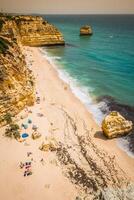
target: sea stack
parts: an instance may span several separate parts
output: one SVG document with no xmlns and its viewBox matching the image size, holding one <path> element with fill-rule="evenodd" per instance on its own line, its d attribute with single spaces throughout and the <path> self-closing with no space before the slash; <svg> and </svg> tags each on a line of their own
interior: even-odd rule
<svg viewBox="0 0 134 200">
<path fill-rule="evenodd" d="M 109 138 L 109 139 L 114 138 L 121 136 L 123 136 L 130 132 L 132 130 L 133 126 L 132 122 L 127 120 L 119 113 L 115 111 L 112 112 L 104 118 L 104 119 L 102 123 L 102 129 L 105 136 Z"/>
<path fill-rule="evenodd" d="M 92 35 L 93 33 L 91 26 L 87 25 L 83 26 L 80 28 L 80 36 L 88 35 Z"/>
</svg>

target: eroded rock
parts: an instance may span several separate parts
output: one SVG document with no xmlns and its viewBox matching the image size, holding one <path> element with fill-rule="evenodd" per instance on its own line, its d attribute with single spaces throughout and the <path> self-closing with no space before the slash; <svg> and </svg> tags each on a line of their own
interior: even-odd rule
<svg viewBox="0 0 134 200">
<path fill-rule="evenodd" d="M 32 139 L 35 139 L 33 140 L 40 138 L 41 136 L 41 135 L 38 131 L 34 131 L 32 134 Z"/>
<path fill-rule="evenodd" d="M 83 35 L 92 35 L 93 33 L 91 26 L 86 25 L 80 28 L 80 33 L 81 37 Z"/>
<path fill-rule="evenodd" d="M 64 45 L 65 43 L 64 39 L 61 33 L 54 25 L 50 24 L 41 17 L 25 16 L 19 16 L 15 18 L 21 39 L 21 43 L 24 45 L 29 46 L 43 46 L 48 45 L 46 46 L 53 45 Z"/>
<path fill-rule="evenodd" d="M 15 37 L 22 45 L 29 46 L 40 46 L 59 45 L 64 45 L 65 43 L 64 39 L 60 31 L 53 25 L 49 23 L 41 17 L 35 16 L 25 16 L 21 15 L 23 16 L 12 16 L 12 17 L 9 21 L 9 18 L 5 17 L 0 17 L 0 20 L 4 20 L 2 21 L 4 22 L 0 31 L 1 33 L 5 35 L 9 35 L 11 37 Z"/>
<path fill-rule="evenodd" d="M 35 101 L 34 88 L 34 78 L 32 72 L 26 65 L 25 57 L 22 53 L 21 49 L 23 45 L 31 46 L 58 45 L 62 45 L 65 43 L 62 35 L 56 27 L 50 24 L 41 17 L 31 16 L 11 16 L 1 15 L 0 18 L 0 126 L 5 125 L 5 121 L 4 116 L 9 113 L 14 116 L 27 106 L 33 105 Z"/>
<path fill-rule="evenodd" d="M 22 55 L 20 47 L 16 40 L 16 42 L 11 38 L 3 36 L 0 35 L 0 51 L 1 49 L 0 58 L 0 125 L 4 125 L 5 121 L 4 116 L 8 113 L 10 113 L 13 117 L 17 114 L 28 105 L 28 106 L 33 105 L 34 101 L 35 101 L 34 90 L 34 79 L 33 75 L 27 66 L 23 55 Z"/>
<path fill-rule="evenodd" d="M 50 140 L 45 140 L 45 142 L 43 142 L 39 148 L 40 150 L 45 152 L 52 151 L 56 151 L 58 147 L 57 143 L 55 139 L 48 139 Z"/>
<path fill-rule="evenodd" d="M 133 126 L 132 122 L 127 120 L 119 113 L 115 111 L 111 112 L 109 115 L 108 114 L 105 118 L 102 123 L 102 129 L 105 136 L 109 138 L 113 138 L 125 135 L 131 131 L 133 127 Z"/>
</svg>

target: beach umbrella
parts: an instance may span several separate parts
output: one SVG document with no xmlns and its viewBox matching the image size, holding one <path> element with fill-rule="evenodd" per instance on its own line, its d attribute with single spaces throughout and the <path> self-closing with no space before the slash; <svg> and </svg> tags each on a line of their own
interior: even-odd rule
<svg viewBox="0 0 134 200">
<path fill-rule="evenodd" d="M 22 133 L 21 137 L 24 138 L 26 138 L 30 135 L 27 133 Z"/>
</svg>

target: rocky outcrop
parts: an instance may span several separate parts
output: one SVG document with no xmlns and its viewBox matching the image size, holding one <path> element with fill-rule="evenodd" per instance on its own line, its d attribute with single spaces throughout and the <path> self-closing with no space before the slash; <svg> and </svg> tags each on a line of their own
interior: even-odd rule
<svg viewBox="0 0 134 200">
<path fill-rule="evenodd" d="M 0 18 L 0 126 L 6 124 L 6 118 L 5 120 L 7 114 L 13 116 L 20 112 L 26 105 L 33 105 L 35 100 L 34 95 L 34 79 L 32 73 L 26 65 L 25 58 L 21 51 L 21 45 L 35 46 L 54 45 L 62 45 L 65 43 L 61 33 L 59 32 L 57 28 L 45 21 L 41 17 L 31 16 L 13 16 L 1 15 Z"/>
<path fill-rule="evenodd" d="M 105 118 L 102 123 L 102 129 L 105 136 L 109 138 L 113 138 L 125 135 L 131 131 L 133 127 L 133 126 L 132 122 L 127 120 L 121 115 L 118 112 L 114 111 L 112 112 L 108 115 Z"/>
<path fill-rule="evenodd" d="M 57 147 L 58 148 L 57 142 L 54 138 L 51 138 L 47 139 L 43 142 L 39 148 L 40 150 L 45 152 L 52 151 L 56 151 Z"/>
<path fill-rule="evenodd" d="M 33 140 L 37 139 L 41 137 L 41 135 L 38 131 L 34 131 L 32 134 L 32 138 Z"/>
<path fill-rule="evenodd" d="M 93 33 L 91 26 L 86 25 L 80 28 L 80 34 L 81 36 L 86 35 L 92 35 Z"/>
<path fill-rule="evenodd" d="M 62 35 L 56 27 L 46 21 L 44 21 L 42 17 L 18 16 L 20 17 L 15 17 L 15 19 L 20 35 L 22 44 L 28 46 L 41 46 L 58 45 L 64 45 L 65 43 Z"/>
<path fill-rule="evenodd" d="M 25 59 L 23 55 L 17 42 L 17 39 L 13 39 L 8 37 L 2 36 L 0 36 L 0 125 L 4 125 L 5 123 L 5 116 L 9 113 L 13 116 L 20 112 L 26 105 L 33 105 L 34 101 L 34 81 L 32 73 L 28 68 L 26 65 Z"/>
<path fill-rule="evenodd" d="M 65 43 L 64 39 L 61 33 L 60 32 L 54 25 L 50 24 L 41 17 L 35 16 L 11 16 L 13 17 L 2 16 L 4 17 L 0 17 L 0 22 L 4 25 L 0 26 L 0 30 L 1 34 L 6 36 L 9 37 L 16 37 L 18 41 L 20 41 L 22 45 L 29 46 L 40 46 L 59 45 L 64 45 Z"/>
</svg>

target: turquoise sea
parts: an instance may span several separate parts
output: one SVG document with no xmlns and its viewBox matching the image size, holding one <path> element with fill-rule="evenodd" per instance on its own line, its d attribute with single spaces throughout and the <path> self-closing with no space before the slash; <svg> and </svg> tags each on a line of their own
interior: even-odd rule
<svg viewBox="0 0 134 200">
<path fill-rule="evenodd" d="M 126 117 L 134 121 L 134 15 L 49 15 L 43 17 L 49 21 L 49 22 L 57 26 L 64 36 L 66 42 L 66 46 L 51 47 L 45 48 L 50 60 L 56 64 L 57 64 L 60 76 L 72 86 L 72 89 L 76 95 L 80 97 L 81 99 L 92 112 L 99 124 L 104 116 L 109 110 L 113 110 L 115 109 L 121 112 Z M 79 36 L 80 27 L 87 24 L 91 25 L 94 33 L 92 36 Z M 131 144 L 130 149 L 134 152 L 134 134 L 131 134 L 131 137 L 126 140 Z"/>
</svg>

